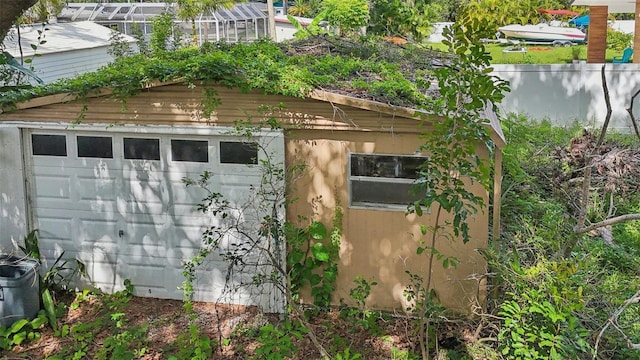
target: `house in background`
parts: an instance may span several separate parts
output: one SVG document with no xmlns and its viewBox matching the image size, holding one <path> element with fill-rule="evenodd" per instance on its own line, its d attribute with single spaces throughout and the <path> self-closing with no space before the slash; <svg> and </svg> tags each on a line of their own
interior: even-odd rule
<svg viewBox="0 0 640 360">
<path fill-rule="evenodd" d="M 289 197 L 299 199 L 286 207 L 286 217 L 293 222 L 301 216 L 322 221 L 330 227 L 337 205 L 344 209 L 337 288 L 333 302 L 350 301 L 349 292 L 357 275 L 378 282 L 369 299 L 369 305 L 381 309 L 401 309 L 405 306 L 403 292 L 409 280 L 405 271 L 424 274 L 429 268 L 428 257 L 416 255 L 421 225 L 434 225 L 434 215 L 426 213 L 421 217 L 405 214 L 416 165 L 425 159 L 415 152 L 421 144 L 420 134 L 430 129 L 414 116 L 415 110 L 318 90 L 303 98 L 264 94 L 260 91 L 247 92 L 212 85 L 222 102 L 210 117 L 204 117 L 201 110 L 202 91 L 178 83 L 153 85 L 128 100 L 126 109 L 105 95 L 79 101 L 62 94 L 35 99 L 18 105 L 17 110 L 0 114 L 0 140 L 3 171 L 0 177 L 0 227 L 5 251 L 32 229 L 39 229 L 41 249 L 49 265 L 62 251 L 85 262 L 92 282 L 109 292 L 120 289 L 124 280 L 130 278 L 138 296 L 182 299 L 182 260 L 189 259 L 199 247 L 202 233 L 211 220 L 193 212 L 203 193 L 182 184 L 182 177 L 196 177 L 205 170 L 213 172 L 212 184 L 233 202 L 246 200 L 261 180 L 255 154 L 245 152 L 243 139 L 228 133 L 235 119 L 244 119 L 261 105 L 286 106 L 274 115 L 286 123 L 297 124 L 282 131 L 266 131 L 259 136 L 268 142 L 275 159 L 289 168 L 305 162 L 307 169 L 297 180 Z M 486 273 L 486 262 L 476 250 L 487 246 L 490 213 L 480 211 L 470 224 L 472 241 L 464 245 L 461 241 L 438 241 L 437 250 L 461 260 L 457 268 L 445 269 L 439 264 L 433 266 L 433 287 L 444 305 L 466 312 L 485 296 L 484 284 L 477 275 Z M 196 283 L 196 300 L 219 301 L 227 272 L 226 265 L 213 255 Z M 269 311 L 282 311 L 282 299 L 273 299 L 273 292 L 246 290 L 222 301 L 259 305 Z M 491 131 L 498 155 L 504 139 L 497 120 L 492 116 Z M 478 184 L 468 185 L 487 202 L 490 195 Z M 478 154 L 486 159 L 491 155 L 478 143 Z M 81 112 L 85 120 L 72 127 Z M 499 165 L 494 176 L 499 190 Z"/>
<path fill-rule="evenodd" d="M 112 43 L 111 39 L 114 31 L 107 27 L 88 21 L 80 22 L 21 25 L 19 35 L 16 27 L 12 28 L 4 40 L 3 49 L 19 61 L 29 59 L 32 63 L 25 63 L 24 67 L 33 68 L 33 72 L 46 83 L 54 82 L 60 79 L 74 77 L 85 72 L 92 72 L 113 61 L 113 58 L 108 51 Z M 135 38 L 127 35 L 121 34 L 123 40 L 130 45 L 133 50 L 137 49 Z"/>
</svg>

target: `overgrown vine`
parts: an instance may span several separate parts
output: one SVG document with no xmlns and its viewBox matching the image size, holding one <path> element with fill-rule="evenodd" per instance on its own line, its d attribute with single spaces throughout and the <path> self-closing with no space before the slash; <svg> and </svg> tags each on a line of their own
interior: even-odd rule
<svg viewBox="0 0 640 360">
<path fill-rule="evenodd" d="M 478 153 L 477 144 L 483 144 L 487 153 L 492 153 L 492 143 L 489 131 L 487 111 L 503 99 L 509 85 L 502 80 L 490 75 L 490 57 L 485 54 L 484 47 L 479 41 L 473 41 L 478 24 L 454 25 L 444 31 L 444 44 L 448 46 L 450 52 L 459 55 L 452 59 L 451 66 L 434 70 L 440 96 L 434 101 L 429 119 L 432 127 L 423 136 L 425 142 L 419 149 L 427 154 L 427 160 L 419 169 L 418 188 L 425 194 L 408 209 L 420 216 L 431 210 L 436 222 L 433 226 L 422 226 L 422 235 L 427 237 L 417 249 L 417 254 L 427 254 L 429 267 L 424 278 L 420 275 L 408 273 L 412 283 L 405 293 L 412 304 L 410 309 L 417 319 L 417 331 L 420 336 L 420 345 L 423 359 L 429 358 L 429 324 L 438 307 L 434 303 L 438 295 L 433 291 L 431 277 L 435 258 L 445 267 L 456 266 L 457 259 L 437 251 L 437 242 L 442 241 L 453 241 L 460 237 L 465 244 L 471 239 L 469 222 L 475 214 L 486 206 L 483 196 L 469 189 L 468 184 L 479 183 L 487 192 L 490 187 L 490 164 Z M 445 220 L 445 214 L 449 214 L 452 220 Z"/>
</svg>

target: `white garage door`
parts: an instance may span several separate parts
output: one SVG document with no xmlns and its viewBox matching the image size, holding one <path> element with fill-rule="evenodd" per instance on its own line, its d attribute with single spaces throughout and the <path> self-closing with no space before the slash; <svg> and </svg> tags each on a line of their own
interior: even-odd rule
<svg viewBox="0 0 640 360">
<path fill-rule="evenodd" d="M 130 279 L 138 296 L 182 299 L 182 260 L 190 258 L 200 247 L 202 231 L 217 220 L 196 212 L 196 205 L 205 195 L 205 190 L 195 187 L 186 187 L 182 181 L 185 176 L 196 179 L 205 171 L 212 172 L 211 189 L 219 192 L 236 204 L 245 204 L 251 196 L 250 186 L 260 184 L 260 172 L 256 164 L 261 155 L 255 146 L 217 131 L 205 136 L 163 132 L 142 134 L 119 131 L 51 130 L 25 130 L 25 149 L 29 172 L 27 176 L 33 227 L 39 229 L 40 246 L 49 266 L 61 252 L 65 252 L 64 258 L 76 256 L 86 264 L 91 281 L 103 290 L 111 292 L 122 289 L 124 280 Z M 217 301 L 223 293 L 227 265 L 213 255 L 201 274 L 196 289 L 196 300 Z M 247 290 L 221 300 L 229 302 L 261 305 L 269 308 L 271 300 L 263 299 Z M 281 133 L 271 133 L 266 136 L 271 152 L 283 159 L 284 144 Z M 257 225 L 259 214 L 248 210 L 242 215 L 248 224 Z"/>
</svg>

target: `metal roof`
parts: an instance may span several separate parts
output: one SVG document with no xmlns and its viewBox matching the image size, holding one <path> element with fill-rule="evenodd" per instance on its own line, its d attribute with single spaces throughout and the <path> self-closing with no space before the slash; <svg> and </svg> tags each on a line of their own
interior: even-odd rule
<svg viewBox="0 0 640 360">
<path fill-rule="evenodd" d="M 98 22 L 136 21 L 147 21 L 165 11 L 175 12 L 175 4 L 171 3 L 68 3 L 57 17 L 61 21 L 81 21 L 86 20 Z M 230 9 L 222 8 L 214 13 L 203 13 L 199 18 L 205 20 L 234 21 L 246 20 L 266 19 L 267 15 L 254 3 L 239 3 Z"/>
<path fill-rule="evenodd" d="M 66 23 L 36 24 L 21 25 L 20 30 L 20 43 L 22 46 L 22 54 L 27 57 L 34 56 L 36 53 L 40 55 L 100 47 L 107 47 L 111 45 L 111 37 L 114 30 L 93 22 L 85 21 L 80 22 Z M 20 57 L 20 50 L 16 28 L 14 26 L 6 37 L 3 43 L 5 50 L 15 57 Z M 130 43 L 134 43 L 137 39 L 123 34 L 123 39 Z M 36 45 L 36 49 L 33 49 L 32 45 Z"/>
</svg>

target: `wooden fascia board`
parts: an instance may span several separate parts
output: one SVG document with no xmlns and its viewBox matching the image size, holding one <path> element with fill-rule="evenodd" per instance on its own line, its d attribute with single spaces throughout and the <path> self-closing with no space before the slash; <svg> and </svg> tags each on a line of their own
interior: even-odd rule
<svg viewBox="0 0 640 360">
<path fill-rule="evenodd" d="M 341 105 L 377 112 L 393 116 L 397 116 L 411 119 L 420 120 L 425 115 L 429 115 L 426 111 L 410 108 L 382 103 L 377 101 L 362 99 L 346 95 L 316 89 L 307 94 L 305 98 Z M 77 95 L 69 93 L 61 93 L 36 98 L 20 103 L 16 104 L 15 109 L 19 110 L 73 101 L 81 98 Z M 490 117 L 491 123 L 487 125 L 491 130 L 491 136 L 497 147 L 503 147 L 506 143 L 496 127 L 497 120 L 494 115 Z M 146 89 L 174 84 L 183 83 L 184 79 L 173 80 L 175 81 L 149 83 L 142 87 L 141 90 Z M 114 90 L 106 88 L 99 89 L 87 96 L 91 98 L 105 96 L 112 94 Z"/>
<path fill-rule="evenodd" d="M 422 116 L 429 115 L 428 112 L 411 108 L 396 106 L 375 101 L 357 98 L 346 95 L 329 92 L 321 90 L 314 90 L 306 97 L 318 100 L 341 105 L 350 106 L 358 108 L 406 118 L 420 120 Z M 492 139 L 497 146 L 502 148 L 506 143 L 501 131 L 495 127 L 500 125 L 494 113 L 490 113 L 489 117 L 490 123 L 486 125 L 489 126 Z M 488 109 L 486 111 L 492 111 Z"/>
<path fill-rule="evenodd" d="M 12 111 L 33 108 L 49 105 L 64 103 L 80 99 L 81 96 L 71 93 L 59 93 L 35 98 L 22 102 L 16 104 L 14 108 L 9 111 Z M 107 96 L 113 93 L 113 89 L 107 88 L 100 88 L 86 95 L 87 98 L 93 98 Z M 139 89 L 141 90 L 184 82 L 183 80 L 177 80 L 177 81 L 149 83 Z M 0 113 L 6 112 L 1 109 L 0 108 Z"/>
</svg>

